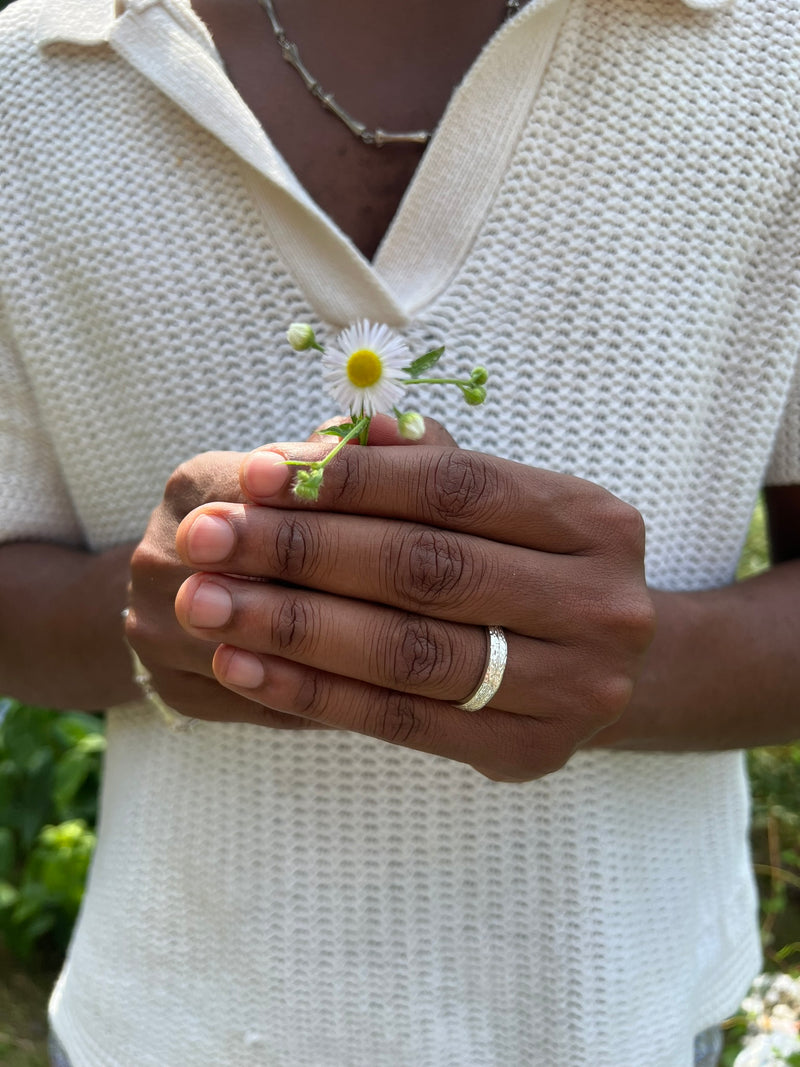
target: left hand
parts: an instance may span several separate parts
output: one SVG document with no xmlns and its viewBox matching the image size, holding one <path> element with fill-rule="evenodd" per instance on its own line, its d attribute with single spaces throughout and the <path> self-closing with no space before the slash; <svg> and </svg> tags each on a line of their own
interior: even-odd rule
<svg viewBox="0 0 800 1067">
<path fill-rule="evenodd" d="M 643 572 L 644 530 L 639 513 L 593 483 L 450 446 L 346 447 L 328 468 L 318 503 L 301 505 L 288 490 L 292 473 L 280 458 L 318 458 L 331 444 L 273 445 L 276 454 L 253 453 L 241 464 L 242 489 L 253 504 L 210 503 L 196 509 L 180 523 L 176 543 L 180 557 L 197 571 L 183 583 L 176 600 L 177 618 L 189 633 L 218 644 L 212 667 L 220 684 L 269 708 L 468 763 L 491 779 L 521 782 L 558 770 L 584 741 L 622 715 L 655 624 Z M 472 694 L 484 672 L 488 624 L 504 627 L 509 647 L 504 680 L 489 706 L 473 714 L 454 707 Z M 220 518 L 235 535 L 223 537 L 215 559 L 207 517 Z M 217 614 L 202 613 L 199 600 L 209 584 L 217 591 Z"/>
</svg>

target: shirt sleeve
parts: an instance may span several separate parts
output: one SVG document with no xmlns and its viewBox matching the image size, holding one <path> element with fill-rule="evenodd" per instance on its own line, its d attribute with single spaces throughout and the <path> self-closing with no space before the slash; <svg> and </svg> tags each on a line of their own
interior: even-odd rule
<svg viewBox="0 0 800 1067">
<path fill-rule="evenodd" d="M 36 540 L 76 545 L 83 541 L 80 525 L 69 495 L 50 437 L 42 427 L 33 391 L 14 348 L 13 339 L 0 302 L 0 542 Z"/>
</svg>

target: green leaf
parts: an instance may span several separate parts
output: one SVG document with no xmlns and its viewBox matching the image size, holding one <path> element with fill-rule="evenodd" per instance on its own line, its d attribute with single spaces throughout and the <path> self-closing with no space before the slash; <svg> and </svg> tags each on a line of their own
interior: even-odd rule
<svg viewBox="0 0 800 1067">
<path fill-rule="evenodd" d="M 102 717 L 76 712 L 66 712 L 60 714 L 51 727 L 54 740 L 65 749 L 88 739 L 102 738 L 104 723 Z"/>
<path fill-rule="evenodd" d="M 25 941 L 31 946 L 53 927 L 56 921 L 56 915 L 52 912 L 40 912 L 26 921 L 24 935 Z"/>
<path fill-rule="evenodd" d="M 51 751 L 44 749 L 38 751 L 30 761 L 33 765 L 21 783 L 13 810 L 17 813 L 16 825 L 20 833 L 22 848 L 27 849 L 31 847 L 42 825 L 52 820 L 53 806 L 52 796 L 54 759 Z"/>
<path fill-rule="evenodd" d="M 98 756 L 105 753 L 107 745 L 105 735 L 98 733 L 87 735 L 79 741 L 75 747 L 83 756 Z"/>
<path fill-rule="evenodd" d="M 2 760 L 0 764 L 0 822 L 8 824 L 7 816 L 12 804 L 12 800 L 17 793 L 22 776 L 15 764 L 10 760 Z"/>
<path fill-rule="evenodd" d="M 69 807 L 85 781 L 95 771 L 95 761 L 82 753 L 77 747 L 68 751 L 61 759 L 56 767 L 53 785 L 53 798 L 59 817 L 66 818 L 69 814 Z"/>
<path fill-rule="evenodd" d="M 20 767 L 27 768 L 30 763 L 41 759 L 41 750 L 51 750 L 50 734 L 50 723 L 53 713 L 39 711 L 19 705 L 10 710 L 3 719 L 1 740 L 2 744 L 2 755 L 10 759 Z"/>
<path fill-rule="evenodd" d="M 415 378 L 422 376 L 436 365 L 442 356 L 445 350 L 445 346 L 430 351 L 419 357 L 412 362 L 409 367 L 404 368 L 408 373 L 410 377 Z"/>
<path fill-rule="evenodd" d="M 6 881 L 0 881 L 0 911 L 15 906 L 19 898 L 19 891 L 13 885 Z"/>
<path fill-rule="evenodd" d="M 334 436 L 341 438 L 345 436 L 352 431 L 353 427 L 353 421 L 341 424 L 318 431 L 319 433 Z"/>
<path fill-rule="evenodd" d="M 21 888 L 18 899 L 12 914 L 12 922 L 18 926 L 27 926 L 36 915 L 44 911 L 50 903 L 49 895 L 45 886 L 37 882 L 26 882 Z"/>
<path fill-rule="evenodd" d="M 16 860 L 16 847 L 14 834 L 8 827 L 0 826 L 0 879 L 10 878 L 13 872 Z"/>
</svg>

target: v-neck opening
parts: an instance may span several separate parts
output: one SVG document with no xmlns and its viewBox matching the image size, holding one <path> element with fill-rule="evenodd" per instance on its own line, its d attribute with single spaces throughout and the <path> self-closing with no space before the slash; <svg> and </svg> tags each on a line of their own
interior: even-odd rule
<svg viewBox="0 0 800 1067">
<path fill-rule="evenodd" d="M 437 129 L 373 258 L 373 266 L 411 318 L 433 303 L 461 267 L 489 213 L 538 92 L 570 3 L 582 0 L 529 0 L 527 6 L 494 33 L 454 92 Z"/>
<path fill-rule="evenodd" d="M 402 327 L 440 294 L 463 263 L 489 210 L 540 85 L 568 5 L 582 0 L 533 0 L 492 35 L 453 94 L 373 256 L 369 258 L 309 194 L 233 84 L 202 20 L 184 0 L 137 0 L 117 20 L 108 39 L 112 47 L 198 122 L 234 151 L 246 165 L 246 185 L 285 264 L 316 313 L 324 321 L 340 326 L 365 317 Z M 186 26 L 191 17 L 198 26 Z"/>
</svg>

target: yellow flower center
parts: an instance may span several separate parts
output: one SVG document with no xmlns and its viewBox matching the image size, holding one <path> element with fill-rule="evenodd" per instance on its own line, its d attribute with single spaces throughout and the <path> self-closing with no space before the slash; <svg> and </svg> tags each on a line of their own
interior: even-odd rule
<svg viewBox="0 0 800 1067">
<path fill-rule="evenodd" d="M 349 381 L 357 388 L 367 388 L 374 385 L 381 379 L 383 372 L 383 364 L 379 355 L 372 351 L 367 349 L 354 352 L 347 361 L 346 370 Z"/>
</svg>

